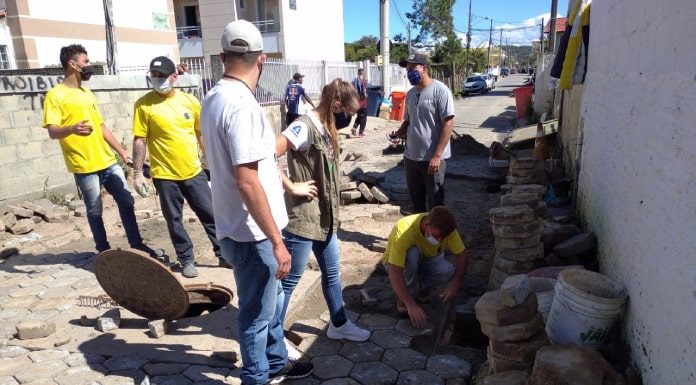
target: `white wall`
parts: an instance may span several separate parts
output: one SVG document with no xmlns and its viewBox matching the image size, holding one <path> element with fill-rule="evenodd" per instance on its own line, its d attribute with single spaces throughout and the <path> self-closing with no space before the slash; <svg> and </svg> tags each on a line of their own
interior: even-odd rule
<svg viewBox="0 0 696 385">
<path fill-rule="evenodd" d="M 91 62 L 106 62 L 106 46 L 104 40 L 67 39 L 64 38 L 37 38 L 36 41 L 39 63 L 39 68 L 49 66 L 60 66 L 59 58 L 59 54 L 61 47 L 72 44 L 80 44 L 84 46 L 88 53 Z M 178 62 L 178 46 L 169 45 L 145 44 L 117 42 L 118 58 L 118 66 L 148 66 L 151 59 L 159 55 L 170 57 L 174 62 Z"/>
<path fill-rule="evenodd" d="M 10 69 L 15 69 L 16 67 L 13 44 L 10 31 L 5 18 L 0 18 L 0 45 L 6 45 L 7 47 L 8 58 L 10 62 Z M 4 8 L 4 4 L 0 4 L 0 9 Z"/>
<path fill-rule="evenodd" d="M 696 230 L 696 78 L 695 73 L 696 3 L 692 0 L 611 0 L 592 3 L 589 69 L 583 99 L 583 141 L 579 188 L 579 209 L 590 230 L 598 235 L 602 271 L 626 285 L 630 296 L 625 326 L 633 357 L 641 370 L 644 385 L 696 384 Z"/>
<path fill-rule="evenodd" d="M 285 52 L 285 58 L 293 60 L 322 60 L 343 62 L 345 60 L 344 41 L 343 6 L 343 0 L 305 0 L 297 1 L 297 10 L 290 10 L 289 5 L 289 0 L 281 0 L 282 8 L 282 26 L 281 47 Z M 368 6 L 366 3 L 360 6 Z"/>
</svg>

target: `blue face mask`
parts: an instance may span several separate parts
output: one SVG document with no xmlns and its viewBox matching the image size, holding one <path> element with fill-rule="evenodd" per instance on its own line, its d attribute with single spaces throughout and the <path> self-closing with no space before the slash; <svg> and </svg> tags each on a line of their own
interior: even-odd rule
<svg viewBox="0 0 696 385">
<path fill-rule="evenodd" d="M 341 129 L 346 127 L 351 124 L 350 123 L 352 119 L 351 117 L 346 115 L 343 111 L 337 113 L 333 113 L 334 116 L 336 129 Z"/>
<path fill-rule="evenodd" d="M 408 71 L 407 76 L 410 83 L 410 84 L 414 86 L 418 84 L 422 81 L 422 76 L 418 70 L 414 68 L 413 70 Z"/>
</svg>

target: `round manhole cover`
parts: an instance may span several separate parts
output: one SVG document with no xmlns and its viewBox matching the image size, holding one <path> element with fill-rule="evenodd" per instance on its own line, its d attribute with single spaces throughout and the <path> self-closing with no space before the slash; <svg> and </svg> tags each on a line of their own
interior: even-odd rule
<svg viewBox="0 0 696 385">
<path fill-rule="evenodd" d="M 95 261 L 95 274 L 99 283 L 109 296 L 120 305 L 132 312 L 150 320 L 162 319 L 169 320 L 177 319 L 185 315 L 189 306 L 189 297 L 185 288 L 163 263 L 139 251 L 133 250 L 108 250 L 98 255 Z"/>
</svg>

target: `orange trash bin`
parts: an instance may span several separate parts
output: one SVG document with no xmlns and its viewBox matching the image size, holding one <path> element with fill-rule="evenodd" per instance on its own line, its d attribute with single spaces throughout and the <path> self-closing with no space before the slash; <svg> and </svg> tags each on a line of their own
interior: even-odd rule
<svg viewBox="0 0 696 385">
<path fill-rule="evenodd" d="M 513 91 L 515 97 L 517 116 L 519 118 L 525 117 L 526 115 L 527 106 L 532 97 L 533 91 L 533 86 L 525 86 L 523 87 L 514 88 Z"/>
<path fill-rule="evenodd" d="M 394 91 L 390 94 L 392 106 L 390 116 L 390 120 L 396 120 L 400 121 L 403 120 L 406 94 L 405 92 L 398 91 Z"/>
</svg>

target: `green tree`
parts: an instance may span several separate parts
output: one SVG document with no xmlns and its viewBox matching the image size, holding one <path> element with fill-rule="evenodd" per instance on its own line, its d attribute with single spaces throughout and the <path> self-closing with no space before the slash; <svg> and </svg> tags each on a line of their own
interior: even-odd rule
<svg viewBox="0 0 696 385">
<path fill-rule="evenodd" d="M 412 22 L 412 24 L 419 27 L 419 33 L 415 40 L 416 42 L 421 43 L 427 41 L 436 41 L 449 38 L 454 35 L 453 20 L 452 11 L 455 0 L 414 0 L 412 6 L 413 12 L 406 13 L 406 17 Z"/>
<path fill-rule="evenodd" d="M 408 54 L 408 43 L 406 39 L 400 34 L 398 34 L 393 37 L 392 42 L 390 53 L 390 63 L 398 63 L 402 60 L 407 58 Z"/>
<path fill-rule="evenodd" d="M 377 44 L 378 38 L 370 35 L 361 37 L 360 39 L 352 43 L 345 43 L 345 53 L 346 61 L 355 62 L 353 61 L 374 60 L 374 58 L 377 54 Z"/>
</svg>

